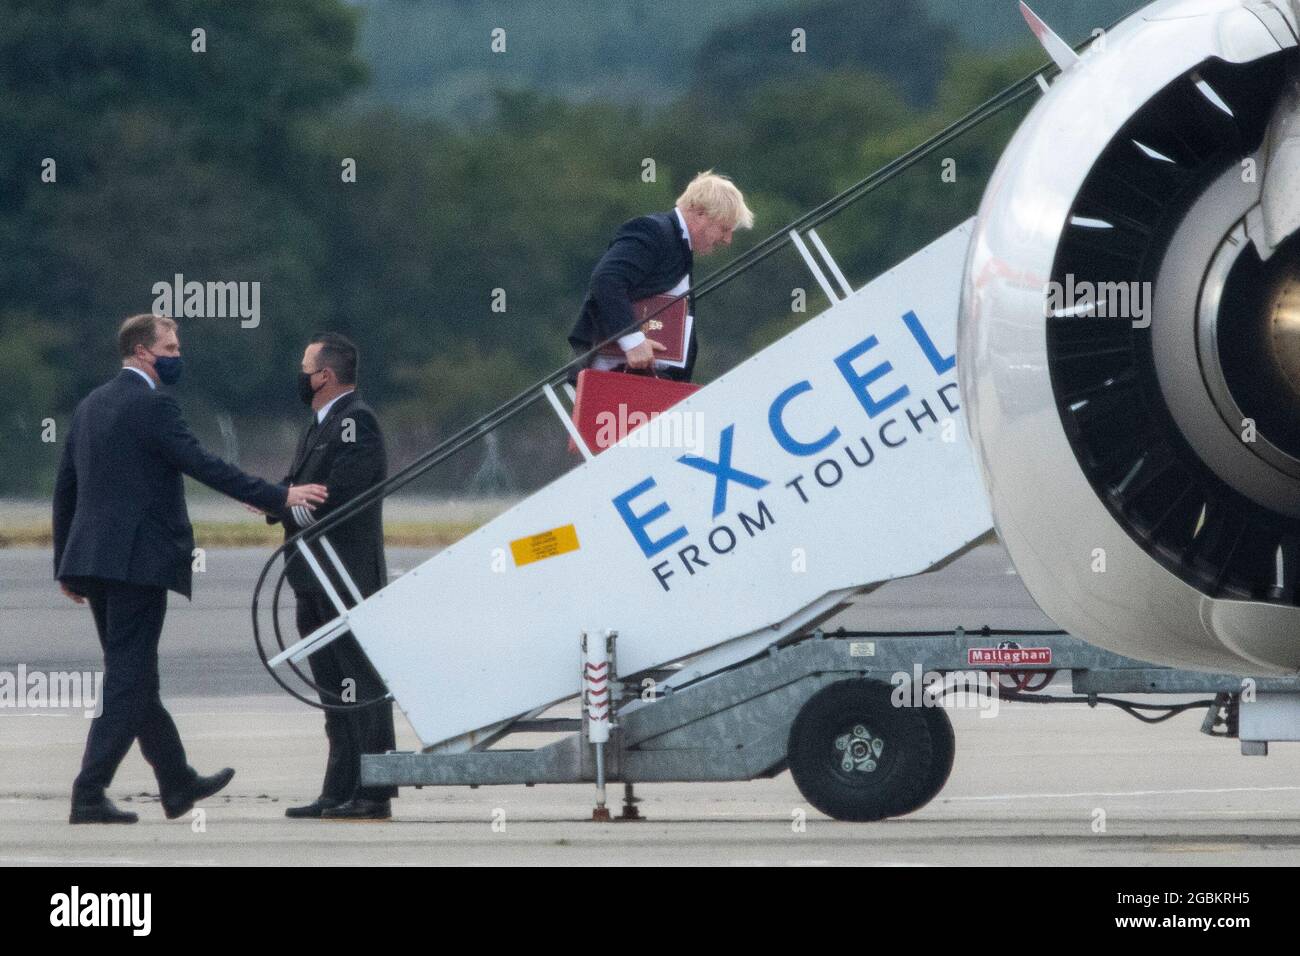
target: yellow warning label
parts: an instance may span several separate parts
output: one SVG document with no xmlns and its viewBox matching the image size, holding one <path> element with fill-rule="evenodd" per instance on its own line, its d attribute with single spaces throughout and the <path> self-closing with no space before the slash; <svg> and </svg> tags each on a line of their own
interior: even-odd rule
<svg viewBox="0 0 1300 956">
<path fill-rule="evenodd" d="M 510 545 L 516 566 L 521 566 L 565 553 L 577 550 L 579 546 L 575 525 L 569 524 L 537 534 L 512 541 Z"/>
</svg>

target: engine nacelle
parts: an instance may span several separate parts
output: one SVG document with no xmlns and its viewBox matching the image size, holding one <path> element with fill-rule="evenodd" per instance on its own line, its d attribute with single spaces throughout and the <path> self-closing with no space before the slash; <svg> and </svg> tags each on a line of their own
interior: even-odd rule
<svg viewBox="0 0 1300 956">
<path fill-rule="evenodd" d="M 1099 646 L 1154 663 L 1239 673 L 1280 673 L 1300 670 L 1300 260 L 1300 98 L 1296 0 L 1170 0 L 1147 7 L 1099 39 L 1053 83 L 1014 136 L 989 183 L 971 243 L 963 289 L 959 362 L 964 403 L 999 533 L 1031 595 L 1059 625 Z"/>
</svg>

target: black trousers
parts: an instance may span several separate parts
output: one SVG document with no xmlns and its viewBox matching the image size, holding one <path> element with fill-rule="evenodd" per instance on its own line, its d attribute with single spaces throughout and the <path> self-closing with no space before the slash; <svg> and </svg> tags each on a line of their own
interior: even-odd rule
<svg viewBox="0 0 1300 956">
<path fill-rule="evenodd" d="M 83 804 L 101 799 L 133 742 L 138 741 L 143 755 L 154 771 L 164 800 L 186 787 L 197 777 L 188 763 L 175 723 L 161 702 L 158 666 L 158 647 L 167 604 L 166 589 L 86 577 L 69 584 L 71 589 L 87 597 L 103 651 L 105 668 L 101 714 L 92 721 L 80 772 L 73 785 L 73 800 Z"/>
<path fill-rule="evenodd" d="M 360 782 L 360 757 L 362 753 L 384 753 L 395 748 L 395 729 L 391 702 L 348 711 L 325 710 L 325 727 L 329 750 L 320 797 L 341 803 L 354 798 L 383 800 L 398 796 L 397 787 L 361 787 Z M 349 632 L 308 657 L 313 683 L 337 696 L 322 696 L 322 703 L 339 704 L 338 696 L 350 701 L 361 702 L 387 694 L 386 688 L 354 637 Z M 296 621 L 300 636 L 304 636 L 338 615 L 325 595 L 308 593 L 297 596 Z"/>
</svg>

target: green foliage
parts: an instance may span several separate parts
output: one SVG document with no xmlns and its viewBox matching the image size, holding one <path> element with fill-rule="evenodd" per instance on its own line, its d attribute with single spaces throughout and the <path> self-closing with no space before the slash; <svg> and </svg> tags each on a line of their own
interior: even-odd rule
<svg viewBox="0 0 1300 956">
<path fill-rule="evenodd" d="M 203 355 L 192 378 L 199 390 L 222 389 L 228 401 L 266 391 L 268 356 L 278 355 L 323 318 L 319 273 L 323 249 L 318 225 L 306 217 L 295 194 L 301 163 L 299 125 L 362 83 L 365 66 L 352 54 L 356 16 L 335 0 L 282 4 L 123 0 L 63 4 L 67 16 L 55 16 L 45 3 L 5 0 L 0 7 L 7 28 L 0 37 L 0 128 L 13 128 L 0 168 L 6 186 L 0 206 L 0 299 L 69 329 L 71 349 L 88 360 L 71 364 L 74 395 L 99 383 L 113 359 L 113 330 L 123 316 L 151 308 L 154 284 L 180 274 L 204 280 L 260 281 L 263 326 L 243 331 L 236 320 L 200 319 L 184 328 L 184 343 Z M 56 163 L 56 182 L 41 181 L 42 163 L 47 156 Z M 193 52 L 191 30 L 206 30 L 206 52 Z"/>
<path fill-rule="evenodd" d="M 623 0 L 601 3 L 590 0 L 548 0 L 544 3 L 520 3 L 516 0 L 357 0 L 361 12 L 360 51 L 372 67 L 373 80 L 361 99 L 367 107 L 396 106 L 408 114 L 466 122 L 488 121 L 494 112 L 494 89 L 533 90 L 572 100 L 667 105 L 692 92 L 733 103 L 746 97 L 753 86 L 773 79 L 794 80 L 847 68 L 889 75 L 912 106 L 928 106 L 942 78 L 945 60 L 958 42 L 984 55 L 1033 44 L 1015 0 L 834 0 L 828 3 L 799 0 Z M 1075 42 L 1144 4 L 1141 0 L 1035 0 L 1031 4 L 1059 34 Z M 789 55 L 792 28 L 807 30 L 809 52 L 796 58 Z M 494 55 L 488 46 L 493 28 L 507 30 L 507 53 Z"/>
<path fill-rule="evenodd" d="M 844 71 L 862 71 L 887 74 L 911 106 L 925 105 L 932 99 L 953 41 L 952 31 L 928 17 L 920 0 L 892 0 L 888 3 L 864 3 L 859 0 L 806 0 L 800 3 L 755 14 L 743 22 L 718 31 L 701 46 L 696 58 L 693 89 L 705 92 L 722 110 L 749 99 L 756 85 L 771 87 L 793 84 Z M 793 30 L 803 30 L 806 52 L 792 53 Z"/>
<path fill-rule="evenodd" d="M 667 104 L 683 93 L 691 80 L 693 58 L 702 41 L 758 12 L 789 6 L 789 0 L 624 0 L 606 3 L 589 0 L 549 0 L 533 3 L 503 0 L 364 0 L 360 51 L 373 66 L 374 82 L 363 98 L 365 106 L 396 105 L 407 114 L 475 122 L 490 120 L 496 106 L 495 89 L 539 91 L 565 99 Z M 493 29 L 506 29 L 506 53 L 493 53 L 490 47 Z"/>
<path fill-rule="evenodd" d="M 0 420 L 0 489 L 12 493 L 46 493 L 62 446 L 47 439 L 62 437 L 59 429 L 67 424 L 55 418 L 52 432 L 47 429 L 48 420 L 65 395 L 71 375 L 66 362 L 60 360 L 67 354 L 68 338 L 66 331 L 29 313 L 17 313 L 6 309 L 0 312 L 0 381 L 5 383 L 5 405 Z"/>
<path fill-rule="evenodd" d="M 0 429 L 0 494 L 47 490 L 58 448 L 35 440 L 42 418 L 65 425 L 75 403 L 117 366 L 112 333 L 123 316 L 150 308 L 153 285 L 173 278 L 261 282 L 261 323 L 245 330 L 234 317 L 181 320 L 187 372 L 180 396 L 201 436 L 213 437 L 218 416 L 232 416 L 254 440 L 240 442 L 243 464 L 273 475 L 284 465 L 285 428 L 301 414 L 292 390 L 302 348 L 314 329 L 343 330 L 362 347 L 362 386 L 397 433 L 395 464 L 510 397 L 570 357 L 565 335 L 581 303 L 592 266 L 622 220 L 668 207 L 693 174 L 709 167 L 732 176 L 745 192 L 758 224 L 728 252 L 696 262 L 697 284 L 738 253 L 887 162 L 1041 62 L 1041 55 L 975 56 L 956 48 L 948 26 L 927 21 L 917 0 L 867 5 L 841 0 L 796 5 L 719 0 L 718 4 L 632 3 L 620 21 L 606 5 L 514 6 L 370 3 L 358 10 L 337 0 L 280 3 L 171 0 L 78 0 L 57 17 L 44 2 L 0 0 L 0 130 L 0 372 L 12 395 Z M 971 213 L 1015 118 L 1008 116 L 951 147 L 958 180 L 941 183 L 938 157 L 818 230 L 857 286 Z M 820 292 L 794 252 L 787 249 L 701 303 L 702 377 L 714 376 L 825 307 Z M 455 124 L 377 105 L 354 44 L 364 14 L 369 57 L 387 70 L 386 55 L 456 74 L 490 104 L 474 124 Z M 487 31 L 499 21 L 512 23 L 513 72 L 486 58 Z M 670 47 L 673 83 L 654 87 L 644 70 Z M 789 53 L 791 22 L 809 29 L 809 54 Z M 443 11 L 445 37 L 423 30 L 425 8 Z M 207 53 L 191 52 L 193 28 L 207 30 Z M 57 183 L 40 181 L 44 158 L 57 160 Z M 540 46 L 567 23 L 571 45 Z M 620 63 L 629 67 L 626 89 L 608 80 Z M 563 441 L 547 434 L 538 444 L 562 456 Z M 588 92 L 554 92 L 559 75 Z M 797 287 L 807 290 L 806 312 L 792 312 Z M 376 46 L 377 21 L 387 22 L 389 46 Z M 674 47 L 669 23 L 694 37 Z M 356 182 L 343 181 L 344 161 L 355 161 Z M 672 100 L 651 110 L 656 87 Z"/>
</svg>

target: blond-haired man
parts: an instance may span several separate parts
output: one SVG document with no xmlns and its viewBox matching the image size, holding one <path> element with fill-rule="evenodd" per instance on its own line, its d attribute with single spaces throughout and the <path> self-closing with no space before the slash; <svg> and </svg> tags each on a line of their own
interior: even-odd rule
<svg viewBox="0 0 1300 956">
<path fill-rule="evenodd" d="M 730 244 L 734 229 L 753 227 L 754 216 L 740 191 L 729 178 L 709 170 L 695 176 L 669 211 L 640 216 L 622 224 L 592 273 L 588 293 L 568 340 L 578 355 L 634 325 L 633 302 L 657 294 L 679 295 L 691 290 L 694 255 L 705 255 Z M 624 365 L 631 369 L 644 370 L 656 365 L 655 350 L 663 348 L 636 329 L 617 340 L 624 354 L 623 362 L 598 355 L 594 368 Z M 689 382 L 698 350 L 693 327 L 685 368 L 659 367 L 664 376 Z"/>
</svg>

